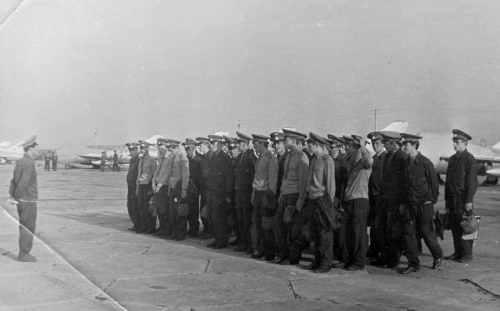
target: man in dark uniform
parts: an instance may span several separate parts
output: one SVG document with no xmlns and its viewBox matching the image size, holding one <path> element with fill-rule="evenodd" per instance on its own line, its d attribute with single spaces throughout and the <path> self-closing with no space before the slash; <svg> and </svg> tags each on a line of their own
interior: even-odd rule
<svg viewBox="0 0 500 311">
<path fill-rule="evenodd" d="M 133 231 L 137 231 L 140 227 L 138 212 L 138 205 L 136 191 L 137 186 L 136 184 L 138 172 L 139 157 L 138 156 L 138 143 L 131 142 L 126 144 L 128 148 L 131 157 L 130 162 L 129 168 L 126 179 L 128 188 L 127 201 L 127 208 L 129 216 L 134 226 L 127 230 Z"/>
<path fill-rule="evenodd" d="M 52 155 L 52 163 L 53 171 L 57 171 L 57 166 L 58 156 L 56 151 L 54 151 Z"/>
<path fill-rule="evenodd" d="M 33 242 L 33 237 L 35 233 L 37 213 L 38 188 L 37 187 L 37 176 L 35 168 L 35 158 L 37 155 L 37 148 L 36 135 L 25 141 L 22 145 L 24 151 L 24 155 L 20 160 L 16 161 L 16 164 L 10 185 L 9 192 L 11 199 L 17 201 L 17 209 L 19 217 L 19 249 L 18 260 L 24 262 L 37 262 L 36 258 L 30 254 Z"/>
<path fill-rule="evenodd" d="M 343 139 L 330 134 L 327 135 L 331 143 L 330 156 L 333 158 L 335 167 L 335 187 L 336 185 L 335 197 L 339 200 L 341 209 L 343 212 L 342 206 L 345 196 L 345 191 L 347 183 L 347 162 L 344 156 L 341 155 L 340 150 L 344 146 Z M 345 217 L 340 217 L 340 227 L 334 230 L 333 231 L 333 251 L 334 253 L 332 265 L 333 268 L 341 268 L 345 267 L 347 255 L 347 250 L 345 246 Z"/>
<path fill-rule="evenodd" d="M 196 146 L 199 144 L 194 140 L 187 138 L 186 142 L 182 143 L 185 149 L 189 162 L 189 172 L 191 188 L 188 185 L 188 190 L 187 197 L 189 209 L 188 221 L 189 225 L 188 235 L 192 237 L 199 237 L 199 233 L 200 199 L 201 191 L 204 187 L 203 170 L 203 156 L 196 152 Z"/>
<path fill-rule="evenodd" d="M 50 151 L 49 151 L 44 155 L 45 167 L 45 171 L 50 171 L 50 166 L 51 158 Z"/>
<path fill-rule="evenodd" d="M 202 172 L 202 185 L 200 203 L 201 208 L 200 210 L 200 214 L 205 213 L 209 217 L 200 217 L 203 225 L 203 232 L 199 235 L 203 239 L 209 239 L 213 238 L 212 229 L 212 222 L 210 218 L 211 213 L 207 210 L 210 208 L 208 204 L 207 185 L 207 179 L 209 170 L 212 160 L 214 153 L 211 149 L 209 139 L 204 137 L 196 137 L 200 150 L 203 155 Z M 207 211 L 203 212 L 206 207 Z"/>
<path fill-rule="evenodd" d="M 142 140 L 139 141 L 142 152 L 139 158 L 139 164 L 136 193 L 138 198 L 138 206 L 140 223 L 141 227 L 136 233 L 153 234 L 156 230 L 156 217 L 153 217 L 149 210 L 149 201 L 153 195 L 152 180 L 157 168 L 157 163 L 155 159 L 149 155 L 148 149 L 150 144 Z"/>
<path fill-rule="evenodd" d="M 117 153 L 115 149 L 114 151 L 113 160 L 113 171 L 120 171 L 120 167 L 118 165 L 119 158 Z"/>
<path fill-rule="evenodd" d="M 403 226 L 399 210 L 404 203 L 404 167 L 406 163 L 407 156 L 399 146 L 401 142 L 401 136 L 399 132 L 386 131 L 381 132 L 385 148 L 387 152 L 383 165 L 382 178 L 380 186 L 380 195 L 381 199 L 380 204 L 379 215 L 375 216 L 379 219 L 380 232 L 385 232 L 385 235 L 380 237 L 379 249 L 381 253 L 381 258 L 373 262 L 372 265 L 385 266 L 389 268 L 394 268 L 398 266 L 402 252 L 403 244 Z"/>
<path fill-rule="evenodd" d="M 250 143 L 251 137 L 236 131 L 238 147 L 240 154 L 237 160 L 238 164 L 238 169 L 236 173 L 235 188 L 236 209 L 240 234 L 241 244 L 233 250 L 237 252 L 245 252 L 248 254 L 253 254 L 251 230 L 252 226 L 252 216 L 253 208 L 251 202 L 252 192 L 252 188 L 255 172 L 255 165 L 257 158 L 254 151 L 250 147 Z"/>
<path fill-rule="evenodd" d="M 454 253 L 444 258 L 448 260 L 453 260 L 464 263 L 471 261 L 473 258 L 473 240 L 462 240 L 463 229 L 460 223 L 465 212 L 472 212 L 473 208 L 473 199 L 478 187 L 477 174 L 477 163 L 475 158 L 467 149 L 468 141 L 473 138 L 466 133 L 460 130 L 455 129 L 451 132 L 454 134 L 453 139 L 453 145 L 456 152 L 449 160 L 446 177 L 445 192 L 446 208 L 450 214 L 452 231 L 454 246 Z"/>
<path fill-rule="evenodd" d="M 234 188 L 230 195 L 231 201 L 228 205 L 227 216 L 227 225 L 228 233 L 234 232 L 236 236 L 235 240 L 228 242 L 228 246 L 236 246 L 240 245 L 242 240 L 240 232 L 235 200 L 236 192 Z M 227 152 L 231 157 L 233 172 L 233 185 L 235 185 L 236 180 L 238 171 L 239 161 L 241 153 L 238 147 L 237 137 L 235 138 L 224 135 L 224 138 L 226 142 L 224 146 L 227 148 Z"/>
<path fill-rule="evenodd" d="M 380 228 L 376 228 L 380 221 L 376 217 L 380 204 L 380 185 L 382 178 L 383 165 L 386 154 L 382 140 L 382 136 L 380 132 L 372 132 L 367 135 L 367 138 L 371 140 L 372 147 L 375 152 L 373 156 L 373 161 L 372 172 L 369 181 L 369 197 L 370 209 L 368 217 L 368 223 L 370 227 L 370 244 L 366 256 L 369 258 L 373 258 L 378 259 L 380 254 L 379 245 L 380 236 L 385 235 L 385 232 L 381 232 Z"/>
<path fill-rule="evenodd" d="M 286 224 L 281 216 L 276 217 L 275 222 L 275 233 L 281 257 L 276 262 L 282 265 L 292 265 L 299 264 L 302 252 L 302 246 L 299 240 L 302 232 L 302 228 L 305 224 L 308 218 L 308 212 L 304 206 L 307 195 L 307 183 L 309 167 L 309 159 L 307 155 L 297 147 L 297 140 L 305 139 L 308 135 L 287 129 L 283 129 L 285 146 L 288 150 L 284 166 L 283 178 L 280 195 L 278 202 L 278 215 L 283 215 L 287 206 L 294 206 L 295 210 L 293 214 L 293 219 L 291 224 Z"/>
<path fill-rule="evenodd" d="M 312 152 L 308 149 L 306 142 L 307 134 L 304 138 L 302 135 L 299 139 L 298 137 L 296 144 L 297 144 L 297 148 L 303 152 L 308 158 L 310 164 L 311 161 L 313 156 Z"/>
<path fill-rule="evenodd" d="M 400 272 L 404 274 L 420 270 L 419 252 L 417 239 L 417 235 L 422 238 L 429 249 L 434 259 L 432 268 L 437 269 L 441 264 L 441 260 L 443 252 L 439 244 L 435 233 L 433 220 L 434 216 L 434 205 L 437 201 L 439 194 L 439 184 L 433 163 L 418 151 L 420 136 L 402 133 L 404 147 L 408 158 L 404 167 L 405 195 L 405 206 L 400 212 L 402 216 L 405 227 L 404 234 L 404 244 L 405 254 L 409 263 L 408 267 Z"/>
<path fill-rule="evenodd" d="M 269 138 L 263 135 L 252 134 L 255 150 L 258 155 L 255 167 L 255 173 L 252 186 L 253 190 L 251 200 L 254 207 L 253 218 L 257 235 L 257 245 L 253 248 L 257 250 L 251 257 L 255 259 L 263 259 L 269 261 L 275 259 L 275 244 L 274 233 L 271 222 L 271 228 L 265 228 L 264 222 L 275 216 L 277 204 L 276 198 L 276 194 L 278 167 L 277 159 L 268 148 Z"/>
<path fill-rule="evenodd" d="M 100 166 L 100 171 L 103 172 L 104 172 L 105 168 L 106 158 L 106 152 L 104 151 L 102 151 Z"/>
<path fill-rule="evenodd" d="M 309 135 L 308 146 L 314 155 L 310 166 L 307 185 L 309 199 L 308 203 L 312 215 L 309 226 L 314 242 L 314 259 L 309 268 L 315 273 L 325 273 L 331 270 L 333 258 L 333 236 L 334 216 L 335 210 L 333 201 L 334 201 L 336 185 L 335 184 L 335 173 L 334 162 L 332 158 L 328 153 L 326 146 L 330 144 L 323 138 L 316 134 L 311 132 Z"/>
<path fill-rule="evenodd" d="M 234 190 L 233 179 L 233 171 L 231 159 L 229 155 L 222 151 L 222 146 L 225 142 L 223 137 L 215 135 L 209 135 L 209 140 L 214 152 L 208 171 L 207 184 L 207 202 L 212 219 L 214 240 L 212 243 L 207 244 L 207 246 L 216 249 L 226 248 L 228 245 L 227 218 L 227 213 L 228 205 L 231 201 L 230 194 Z"/>
</svg>

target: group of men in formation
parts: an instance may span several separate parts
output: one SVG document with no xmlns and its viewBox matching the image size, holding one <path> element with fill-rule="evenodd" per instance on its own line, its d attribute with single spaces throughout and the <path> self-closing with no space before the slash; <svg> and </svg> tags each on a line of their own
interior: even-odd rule
<svg viewBox="0 0 500 311">
<path fill-rule="evenodd" d="M 56 151 L 48 151 L 43 157 L 44 162 L 45 166 L 45 171 L 50 171 L 50 165 L 52 161 L 52 169 L 53 171 L 57 171 L 57 166 L 58 156 Z"/>
<path fill-rule="evenodd" d="M 253 258 L 283 265 L 299 265 L 303 250 L 314 242 L 314 261 L 303 268 L 324 274 L 334 268 L 342 268 L 352 271 L 363 269 L 370 258 L 371 264 L 387 268 L 397 267 L 404 252 L 409 264 L 401 273 L 417 272 L 420 268 L 419 244 L 422 239 L 433 257 L 432 269 L 440 268 L 444 253 L 438 242 L 433 221 L 435 204 L 439 195 L 438 176 L 431 161 L 419 152 L 420 136 L 395 132 L 371 132 L 366 138 L 356 135 L 338 137 L 333 135 L 323 137 L 312 132 L 307 135 L 288 128 L 268 136 L 253 134 L 249 136 L 236 131 L 237 137 L 210 135 L 182 142 L 170 139 L 158 139 L 158 160 L 148 154 L 149 144 L 144 141 L 127 144 L 132 158 L 127 176 L 128 190 L 128 210 L 133 226 L 130 230 L 145 234 L 152 234 L 168 239 L 183 240 L 187 236 L 213 240 L 207 247 L 221 249 L 234 246 L 234 252 L 244 252 Z M 462 131 L 454 129 L 452 140 L 456 153 L 449 160 L 445 189 L 446 208 L 451 216 L 451 225 L 455 252 L 444 259 L 466 262 L 472 260 L 472 241 L 462 239 L 463 231 L 460 223 L 464 214 L 472 209 L 473 198 L 477 188 L 477 171 L 475 158 L 466 149 L 470 136 Z M 367 148 L 368 138 L 375 153 L 373 157 Z M 228 241 L 232 231 L 237 237 L 232 241 Z M 181 144 L 185 148 L 186 156 L 180 151 Z M 200 214 L 203 229 L 200 233 Z"/>
</svg>

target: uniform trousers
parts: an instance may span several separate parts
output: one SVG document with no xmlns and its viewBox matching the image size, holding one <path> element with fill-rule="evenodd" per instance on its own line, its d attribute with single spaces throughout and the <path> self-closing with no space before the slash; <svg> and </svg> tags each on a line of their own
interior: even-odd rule
<svg viewBox="0 0 500 311">
<path fill-rule="evenodd" d="M 262 221 L 264 216 L 271 217 L 275 216 L 276 210 L 276 199 L 274 194 L 268 196 L 268 191 L 258 191 L 254 190 L 255 194 L 254 201 L 255 204 L 253 212 L 253 221 L 257 235 L 257 245 L 252 248 L 256 249 L 258 253 L 264 253 L 268 257 L 273 257 L 275 254 L 275 243 L 274 230 L 265 230 L 262 226 Z"/>
<path fill-rule="evenodd" d="M 347 252 L 345 235 L 346 233 L 346 218 L 344 214 L 339 220 L 340 226 L 335 230 L 333 230 L 333 260 L 340 261 L 345 263 L 349 256 Z M 342 201 L 341 207 L 345 206 L 347 203 Z"/>
<path fill-rule="evenodd" d="M 327 267 L 331 267 L 333 259 L 333 230 L 330 228 L 325 228 L 322 224 L 321 220 L 320 204 L 318 199 L 312 199 L 310 198 L 308 203 L 310 211 L 312 209 L 312 216 L 310 220 L 309 228 L 312 238 L 314 242 L 314 264 Z"/>
<path fill-rule="evenodd" d="M 138 229 L 140 226 L 138 212 L 138 199 L 136 193 L 137 186 L 128 186 L 127 201 L 127 208 L 129 216 L 133 224 L 133 227 Z"/>
<path fill-rule="evenodd" d="M 46 160 L 45 163 L 45 171 L 50 171 L 50 160 Z"/>
<path fill-rule="evenodd" d="M 159 190 L 155 195 L 156 201 L 157 211 L 159 222 L 159 229 L 162 233 L 170 235 L 173 232 L 167 232 L 168 214 L 169 199 L 168 196 L 168 186 L 166 185 L 162 185 L 162 186 Z"/>
<path fill-rule="evenodd" d="M 145 229 L 143 230 L 154 231 L 156 228 L 156 218 L 152 216 L 149 212 L 149 201 L 150 197 L 148 195 L 148 191 L 151 189 L 152 185 L 151 183 L 147 184 L 140 184 L 138 188 L 138 206 L 141 229 Z"/>
<path fill-rule="evenodd" d="M 377 215 L 376 235 L 378 240 L 379 249 L 381 253 L 381 260 L 387 264 L 396 265 L 399 263 L 403 248 L 403 231 L 401 217 L 399 210 L 400 204 L 400 200 L 395 198 L 381 198 L 379 211 Z"/>
<path fill-rule="evenodd" d="M 188 192 L 187 197 L 189 209 L 188 221 L 189 225 L 189 233 L 198 233 L 199 231 L 200 224 L 199 220 L 200 216 L 200 196 L 198 192 Z"/>
<path fill-rule="evenodd" d="M 201 217 L 201 221 L 203 225 L 203 232 L 212 233 L 211 215 L 210 211 L 206 214 L 210 216 L 206 218 L 205 217 Z M 208 196 L 208 191 L 205 189 L 201 191 L 200 204 L 200 214 L 201 216 L 202 209 L 208 206 L 208 201 L 209 203 Z"/>
<path fill-rule="evenodd" d="M 418 256 L 419 255 L 418 236 L 422 238 L 429 249 L 434 259 L 438 259 L 442 257 L 443 253 L 436 236 L 434 226 L 433 219 L 434 215 L 432 203 L 424 204 L 409 203 L 404 206 L 408 214 L 403 216 L 405 226 L 404 235 L 404 244 L 405 254 L 409 262 L 409 265 L 419 267 L 420 263 Z"/>
<path fill-rule="evenodd" d="M 32 248 L 33 241 L 33 237 L 35 233 L 37 213 L 37 202 L 26 202 L 20 201 L 17 205 L 17 209 L 19 217 L 19 222 L 20 224 L 19 229 L 20 233 L 19 240 L 19 259 L 26 255 L 29 254 Z"/>
<path fill-rule="evenodd" d="M 57 161 L 53 161 L 53 171 L 57 171 Z"/>
<path fill-rule="evenodd" d="M 306 222 L 307 206 L 304 205 L 300 212 L 296 211 L 294 212 L 291 223 L 284 223 L 284 214 L 287 206 L 293 206 L 295 207 L 299 197 L 299 193 L 294 193 L 292 194 L 282 194 L 278 202 L 278 208 L 273 226 L 277 243 L 281 258 L 289 258 L 290 263 L 297 263 L 301 260 L 302 247 L 300 241 L 302 230 Z"/>
<path fill-rule="evenodd" d="M 378 257 L 380 252 L 377 241 L 378 239 L 377 234 L 381 231 L 376 229 L 377 224 L 378 226 L 378 221 L 377 217 L 380 203 L 380 195 L 369 195 L 369 199 L 370 209 L 368 217 L 368 225 L 370 226 L 369 235 L 369 247 L 367 253 L 367 257 Z"/>
<path fill-rule="evenodd" d="M 347 200 L 344 208 L 346 221 L 345 233 L 346 241 L 347 257 L 344 262 L 348 265 L 355 265 L 360 267 L 364 267 L 366 259 L 366 253 L 368 246 L 367 223 L 367 218 L 369 211 L 369 201 L 365 198 L 357 198 L 359 199 Z"/>
<path fill-rule="evenodd" d="M 172 232 L 173 235 L 180 238 L 184 238 L 186 234 L 187 228 L 187 220 L 188 216 L 179 216 L 178 211 L 178 207 L 181 201 L 181 197 L 179 193 L 174 189 L 170 188 L 168 194 L 168 216 L 166 229 L 166 233 Z"/>
<path fill-rule="evenodd" d="M 229 239 L 227 229 L 227 215 L 228 203 L 225 194 L 217 194 L 209 192 L 207 196 L 208 202 L 208 206 L 210 207 L 209 214 L 211 215 L 212 227 L 213 234 L 215 238 L 216 243 L 220 246 L 226 247 Z"/>
<path fill-rule="evenodd" d="M 454 248 L 454 253 L 460 257 L 472 257 L 473 253 L 473 240 L 463 240 L 462 237 L 463 233 L 463 229 L 460 224 L 462 220 L 464 214 L 466 210 L 464 200 L 461 198 L 451 198 L 446 200 L 445 205 L 447 210 L 449 210 L 451 223 L 451 229 L 453 238 Z"/>
<path fill-rule="evenodd" d="M 248 249 L 252 249 L 252 239 L 251 235 L 252 223 L 252 212 L 253 208 L 251 202 L 252 190 L 250 189 L 248 190 L 236 191 L 235 198 L 236 202 L 236 209 L 238 222 L 239 232 L 239 237 L 242 244 Z"/>
</svg>

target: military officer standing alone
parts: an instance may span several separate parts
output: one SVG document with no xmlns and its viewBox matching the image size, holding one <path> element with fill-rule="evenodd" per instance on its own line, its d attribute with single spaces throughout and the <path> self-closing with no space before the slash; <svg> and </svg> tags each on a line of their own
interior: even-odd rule
<svg viewBox="0 0 500 311">
<path fill-rule="evenodd" d="M 114 151 L 113 160 L 113 171 L 120 171 L 120 167 L 118 165 L 119 158 L 117 153 L 115 149 Z"/>
<path fill-rule="evenodd" d="M 442 250 L 437 240 L 433 225 L 434 211 L 433 205 L 437 202 L 439 194 L 439 185 L 436 173 L 432 162 L 418 151 L 420 136 L 402 133 L 403 143 L 405 148 L 405 152 L 408 156 L 404 169 L 405 195 L 405 206 L 400 212 L 405 226 L 404 235 L 404 242 L 405 254 L 408 259 L 409 264 L 407 268 L 403 269 L 400 273 L 405 274 L 418 271 L 420 269 L 419 252 L 418 248 L 417 235 L 423 238 L 434 259 L 432 268 L 437 269 L 441 264 Z"/>
<path fill-rule="evenodd" d="M 127 230 L 133 231 L 137 231 L 140 227 L 138 211 L 138 204 L 136 192 L 137 185 L 138 167 L 139 162 L 138 149 L 139 144 L 133 142 L 125 144 L 128 147 L 131 158 L 129 168 L 126 179 L 128 187 L 127 202 L 127 207 L 129 216 L 134 226 Z"/>
<path fill-rule="evenodd" d="M 106 158 L 106 152 L 104 151 L 102 151 L 100 166 L 100 171 L 103 172 L 104 172 L 105 168 Z"/>
<path fill-rule="evenodd" d="M 463 230 L 460 223 L 465 212 L 471 212 L 473 209 L 473 199 L 478 187 L 477 174 L 477 164 L 476 160 L 472 154 L 468 152 L 467 147 L 468 141 L 473 138 L 462 130 L 453 129 L 453 146 L 456 152 L 449 160 L 446 177 L 445 192 L 446 208 L 450 214 L 452 231 L 454 246 L 454 253 L 444 258 L 448 260 L 453 260 L 464 263 L 471 261 L 473 258 L 473 240 L 462 240 Z"/>
<path fill-rule="evenodd" d="M 51 157 L 50 152 L 48 152 L 44 155 L 45 167 L 45 171 L 50 171 L 50 167 Z"/>
<path fill-rule="evenodd" d="M 206 246 L 216 249 L 226 248 L 228 244 L 227 219 L 226 221 L 228 204 L 231 200 L 230 196 L 233 189 L 233 169 L 231 159 L 229 155 L 222 151 L 222 146 L 225 141 L 222 137 L 215 135 L 209 135 L 210 144 L 213 146 L 214 153 L 208 170 L 207 185 L 207 203 L 210 211 L 213 227 L 213 233 L 216 239 Z"/>
<path fill-rule="evenodd" d="M 18 260 L 24 262 L 36 262 L 36 258 L 30 254 L 33 242 L 33 237 L 35 233 L 37 213 L 38 188 L 37 187 L 37 176 L 35 168 L 35 158 L 37 154 L 37 147 L 36 136 L 33 136 L 22 145 L 24 150 L 24 155 L 20 160 L 16 161 L 13 177 L 10 184 L 9 193 L 12 199 L 17 201 L 17 208 L 19 216 L 19 249 Z"/>
</svg>

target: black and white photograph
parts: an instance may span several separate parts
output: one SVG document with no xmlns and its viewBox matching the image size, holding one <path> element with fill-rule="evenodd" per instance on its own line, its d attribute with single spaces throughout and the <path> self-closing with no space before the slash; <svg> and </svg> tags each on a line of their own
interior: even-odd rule
<svg viewBox="0 0 500 311">
<path fill-rule="evenodd" d="M 500 311 L 500 2 L 496 0 L 372 0 L 0 0 L 0 311 L 118 310 L 143 311 L 334 310 L 345 311 Z"/>
</svg>

